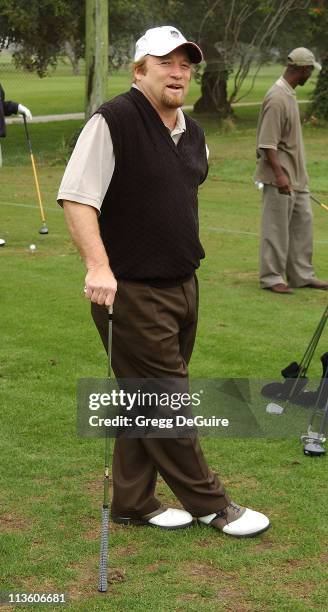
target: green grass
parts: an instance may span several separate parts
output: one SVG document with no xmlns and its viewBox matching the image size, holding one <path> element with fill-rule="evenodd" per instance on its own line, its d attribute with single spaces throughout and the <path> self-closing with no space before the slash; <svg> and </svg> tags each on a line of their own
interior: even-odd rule
<svg viewBox="0 0 328 612">
<path fill-rule="evenodd" d="M 0 81 L 5 89 L 7 99 L 20 101 L 30 108 L 34 115 L 41 115 L 78 112 L 84 111 L 85 82 L 83 63 L 81 67 L 81 75 L 74 76 L 69 65 L 60 62 L 57 69 L 44 78 L 40 78 L 34 74 L 15 69 L 8 55 L 2 54 L 0 58 Z M 268 89 L 281 74 L 283 70 L 282 66 L 276 64 L 263 66 L 256 79 L 255 86 L 252 91 L 248 93 L 255 69 L 251 69 L 238 95 L 243 103 L 260 102 Z M 111 98 L 128 89 L 131 82 L 130 72 L 121 70 L 109 75 L 107 91 L 107 97 Z M 316 73 L 303 88 L 298 88 L 297 93 L 298 99 L 308 99 L 315 84 Z M 186 101 L 187 105 L 193 105 L 200 95 L 200 87 L 193 79 Z M 232 80 L 229 79 L 229 91 L 232 91 Z"/>
<path fill-rule="evenodd" d="M 258 539 L 232 540 L 204 527 L 172 533 L 110 525 L 110 587 L 106 596 L 96 593 L 103 461 L 103 441 L 77 439 L 75 424 L 75 395 L 77 378 L 106 376 L 106 359 L 89 314 L 89 306 L 83 297 L 84 268 L 69 238 L 60 209 L 54 201 L 64 167 L 67 143 L 81 123 L 75 122 L 31 126 L 34 148 L 50 234 L 39 236 L 40 223 L 32 176 L 21 126 L 10 126 L 3 148 L 4 166 L 1 170 L 1 235 L 8 243 L 0 252 L 2 339 L 0 353 L 1 416 L 0 559 L 1 588 L 27 591 L 64 591 L 70 594 L 69 610 L 153 611 L 182 610 L 294 611 L 327 610 L 327 457 L 317 460 L 304 457 L 297 436 L 282 440 L 238 439 L 234 440 L 204 439 L 203 447 L 211 467 L 220 473 L 233 499 L 269 513 L 273 528 Z M 201 236 L 207 254 L 199 273 L 201 300 L 199 330 L 190 369 L 193 378 L 224 377 L 276 378 L 288 362 L 300 359 L 327 302 L 326 293 L 298 289 L 293 296 L 283 298 L 258 290 L 258 232 L 261 197 L 252 184 L 256 116 L 247 109 L 239 109 L 239 121 L 231 131 L 219 130 L 215 121 L 204 122 L 212 159 L 209 176 L 200 193 Z M 328 200 L 327 131 L 308 126 L 303 130 L 313 188 L 323 200 Z M 318 207 L 314 209 L 315 267 L 320 277 L 327 278 L 327 214 Z M 320 376 L 319 357 L 327 348 L 327 334 L 321 340 L 310 374 Z M 176 500 L 160 478 L 157 494 L 165 502 L 174 504 Z M 38 248 L 32 255 L 27 248 L 32 241 Z"/>
</svg>

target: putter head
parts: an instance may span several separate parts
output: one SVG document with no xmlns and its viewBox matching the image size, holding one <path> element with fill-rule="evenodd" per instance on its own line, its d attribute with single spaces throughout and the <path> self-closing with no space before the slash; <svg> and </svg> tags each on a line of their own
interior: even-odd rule
<svg viewBox="0 0 328 612">
<path fill-rule="evenodd" d="M 309 456 L 323 456 L 326 452 L 326 451 L 323 445 L 317 442 L 312 441 L 304 445 L 304 450 L 303 448 L 304 455 Z"/>
<path fill-rule="evenodd" d="M 278 404 L 273 402 L 270 403 L 266 405 L 266 412 L 270 414 L 279 414 L 277 415 L 283 414 L 284 410 L 284 408 Z"/>
<path fill-rule="evenodd" d="M 39 234 L 48 234 L 49 232 L 47 227 L 46 226 L 42 226 L 39 231 Z"/>
</svg>

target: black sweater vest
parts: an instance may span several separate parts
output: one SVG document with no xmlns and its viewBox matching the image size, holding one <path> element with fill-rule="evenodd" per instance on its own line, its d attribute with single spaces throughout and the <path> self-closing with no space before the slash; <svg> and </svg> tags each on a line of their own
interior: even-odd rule
<svg viewBox="0 0 328 612">
<path fill-rule="evenodd" d="M 156 111 L 141 92 L 134 88 L 127 93 L 119 96 L 103 105 L 98 109 L 108 124 L 112 138 L 115 157 L 115 171 L 103 202 L 99 222 L 102 239 L 109 257 L 110 264 L 116 278 L 162 284 L 191 277 L 205 255 L 199 239 L 197 191 L 199 185 L 205 180 L 208 170 L 203 132 L 193 120 L 186 116 L 186 129 L 176 146 Z"/>
</svg>

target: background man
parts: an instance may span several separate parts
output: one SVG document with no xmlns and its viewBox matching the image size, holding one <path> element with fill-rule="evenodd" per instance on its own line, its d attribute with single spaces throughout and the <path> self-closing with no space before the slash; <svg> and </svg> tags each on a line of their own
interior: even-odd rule
<svg viewBox="0 0 328 612">
<path fill-rule="evenodd" d="M 19 113 L 26 116 L 28 119 L 32 119 L 32 115 L 30 110 L 26 107 L 19 103 L 13 101 L 9 101 L 5 100 L 5 92 L 3 88 L 0 83 L 0 137 L 3 138 L 6 136 L 5 115 L 6 116 Z M 0 168 L 2 164 L 1 150 L 0 146 Z"/>
<path fill-rule="evenodd" d="M 293 293 L 290 287 L 305 287 L 317 289 L 328 289 L 328 283 L 317 280 L 312 265 L 312 216 L 299 112 L 295 90 L 296 86 L 303 86 L 311 75 L 314 69 L 321 69 L 310 50 L 301 47 L 293 50 L 289 55 L 287 67 L 284 73 L 266 94 L 259 117 L 257 135 L 257 168 L 255 180 L 264 183 L 263 196 L 262 231 L 260 253 L 260 287 L 281 294 Z"/>
<path fill-rule="evenodd" d="M 64 175 L 57 199 L 63 203 L 68 227 L 86 263 L 86 295 L 92 302 L 92 314 L 105 347 L 107 343 L 107 306 L 114 302 L 112 364 L 117 378 L 161 378 L 174 377 L 188 381 L 188 363 L 191 357 L 196 333 L 198 301 L 198 287 L 195 272 L 204 254 L 198 233 L 197 187 L 205 180 L 208 168 L 204 134 L 198 125 L 181 110 L 190 83 L 192 64 L 202 61 L 202 52 L 193 42 L 188 42 L 175 27 L 166 26 L 149 30 L 136 43 L 133 86 L 130 91 L 104 104 L 86 125 L 80 136 Z M 112 519 L 120 523 L 147 524 L 169 529 L 190 526 L 194 515 L 201 522 L 234 536 L 257 535 L 269 527 L 267 516 L 231 502 L 221 482 L 208 468 L 197 438 L 126 439 L 116 438 L 113 460 L 113 484 Z M 165 509 L 154 495 L 158 471 L 186 510 Z"/>
<path fill-rule="evenodd" d="M 0 82 L 0 138 L 4 138 L 6 135 L 5 116 L 7 116 L 18 113 L 23 114 L 29 119 L 31 119 L 32 115 L 29 109 L 21 104 L 11 101 L 5 101 L 5 92 Z M 1 143 L 0 146 L 0 169 L 2 166 L 2 160 Z M 0 239 L 0 242 L 2 245 L 6 242 L 2 239 Z"/>
</svg>

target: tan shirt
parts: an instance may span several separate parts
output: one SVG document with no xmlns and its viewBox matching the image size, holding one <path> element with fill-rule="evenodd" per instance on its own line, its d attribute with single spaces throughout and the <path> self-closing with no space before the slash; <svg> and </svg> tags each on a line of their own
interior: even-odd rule
<svg viewBox="0 0 328 612">
<path fill-rule="evenodd" d="M 257 131 L 257 166 L 255 180 L 268 184 L 276 185 L 274 172 L 266 158 L 265 149 L 277 149 L 279 161 L 290 182 L 291 187 L 296 191 L 308 191 L 308 180 L 299 111 L 295 91 L 283 77 L 280 77 L 267 93 L 264 99 L 260 113 Z"/>
</svg>

